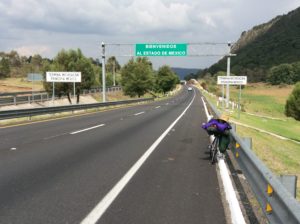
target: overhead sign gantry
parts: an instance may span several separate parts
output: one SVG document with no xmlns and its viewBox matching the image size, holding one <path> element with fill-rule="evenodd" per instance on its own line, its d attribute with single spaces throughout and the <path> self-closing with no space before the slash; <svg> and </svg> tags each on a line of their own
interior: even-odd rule
<svg viewBox="0 0 300 224">
<path fill-rule="evenodd" d="M 231 53 L 231 48 L 232 46 L 230 42 L 226 43 L 209 42 L 189 43 L 138 43 L 134 44 L 118 43 L 105 43 L 103 41 L 101 45 L 102 49 L 102 86 L 103 102 L 106 102 L 106 95 L 105 58 L 107 55 L 125 57 L 175 57 L 216 57 L 227 57 L 227 76 L 230 76 L 230 57 L 237 55 Z M 229 85 L 227 85 L 226 98 L 226 105 L 228 105 L 229 99 Z M 209 51 L 209 53 L 206 52 Z"/>
</svg>

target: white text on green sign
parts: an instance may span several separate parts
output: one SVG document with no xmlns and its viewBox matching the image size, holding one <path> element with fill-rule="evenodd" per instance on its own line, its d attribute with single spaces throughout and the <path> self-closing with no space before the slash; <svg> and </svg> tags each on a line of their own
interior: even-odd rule
<svg viewBox="0 0 300 224">
<path fill-rule="evenodd" d="M 144 56 L 148 57 L 153 56 L 186 56 L 187 54 L 187 44 L 136 44 L 136 56 Z"/>
</svg>

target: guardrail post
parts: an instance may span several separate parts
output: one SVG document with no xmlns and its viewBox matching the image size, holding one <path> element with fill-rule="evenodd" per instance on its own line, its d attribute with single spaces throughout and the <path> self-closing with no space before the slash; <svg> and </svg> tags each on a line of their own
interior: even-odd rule
<svg viewBox="0 0 300 224">
<path fill-rule="evenodd" d="M 294 198 L 296 198 L 297 186 L 297 176 L 295 175 L 280 175 L 279 178 L 279 180 L 291 194 Z"/>
<path fill-rule="evenodd" d="M 233 131 L 236 132 L 236 124 L 230 124 L 232 128 Z"/>
<path fill-rule="evenodd" d="M 242 139 L 247 146 L 251 149 L 252 149 L 252 138 L 248 137 L 243 137 Z"/>
</svg>

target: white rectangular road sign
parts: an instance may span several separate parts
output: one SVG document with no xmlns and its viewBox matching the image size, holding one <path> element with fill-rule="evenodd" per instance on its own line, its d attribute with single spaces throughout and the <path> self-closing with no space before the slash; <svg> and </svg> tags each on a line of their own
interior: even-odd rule
<svg viewBox="0 0 300 224">
<path fill-rule="evenodd" d="M 81 82 L 81 72 L 46 72 L 46 81 L 49 82 L 70 82 L 72 83 L 77 82 Z"/>
<path fill-rule="evenodd" d="M 218 76 L 217 84 L 220 85 L 228 85 L 226 84 L 233 85 L 246 85 L 247 83 L 247 76 Z"/>
</svg>

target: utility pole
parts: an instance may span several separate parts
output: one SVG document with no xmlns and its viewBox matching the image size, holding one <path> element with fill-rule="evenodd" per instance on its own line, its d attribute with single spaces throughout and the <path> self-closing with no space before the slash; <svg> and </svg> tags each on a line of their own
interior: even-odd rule
<svg viewBox="0 0 300 224">
<path fill-rule="evenodd" d="M 230 64 L 231 60 L 230 60 L 231 58 L 229 57 L 236 56 L 236 54 L 231 54 L 231 42 L 228 42 L 229 52 L 227 56 L 227 76 L 230 76 Z M 226 84 L 226 109 L 230 108 L 229 107 L 230 94 L 229 91 L 229 84 Z"/>
<path fill-rule="evenodd" d="M 102 88 L 103 102 L 106 102 L 106 81 L 105 66 L 105 45 L 103 41 L 101 45 L 102 47 Z"/>
<path fill-rule="evenodd" d="M 115 69 L 116 65 L 116 58 L 114 58 L 113 63 L 113 86 L 116 86 L 116 82 L 115 71 L 116 67 Z"/>
</svg>

